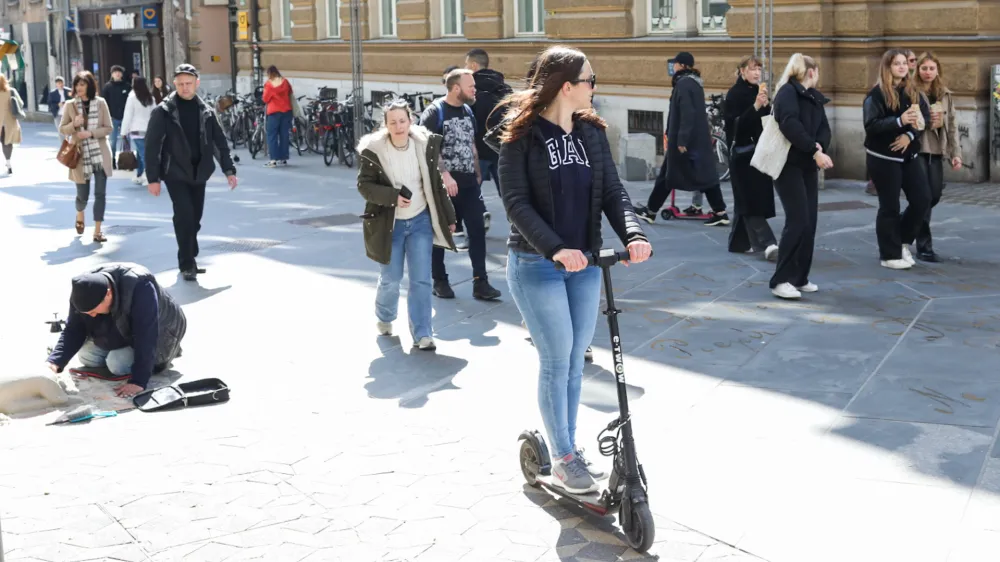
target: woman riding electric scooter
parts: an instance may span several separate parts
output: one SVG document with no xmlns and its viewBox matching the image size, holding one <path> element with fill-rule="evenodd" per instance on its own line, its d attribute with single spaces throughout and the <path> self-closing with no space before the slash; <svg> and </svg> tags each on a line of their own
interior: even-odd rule
<svg viewBox="0 0 1000 562">
<path fill-rule="evenodd" d="M 601 216 L 602 210 L 628 250 L 631 263 L 646 261 L 652 252 L 612 160 L 604 122 L 591 106 L 597 78 L 584 53 L 567 47 L 551 47 L 539 57 L 535 75 L 527 89 L 510 95 L 503 103 L 510 121 L 500 140 L 499 171 L 502 198 L 511 223 L 507 276 L 511 293 L 529 331 L 540 361 L 538 400 L 547 435 L 552 448 L 554 482 L 570 493 L 584 494 L 597 491 L 597 480 L 607 476 L 584 458 L 576 445 L 575 435 L 585 351 L 593 339 L 600 303 L 601 269 L 589 266 L 584 251 L 597 255 L 602 247 Z M 558 270 L 553 262 L 560 262 L 565 270 Z"/>
</svg>

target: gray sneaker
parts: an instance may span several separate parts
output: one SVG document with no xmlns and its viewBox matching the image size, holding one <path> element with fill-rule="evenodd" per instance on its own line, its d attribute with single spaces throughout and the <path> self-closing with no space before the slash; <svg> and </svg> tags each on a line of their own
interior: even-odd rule
<svg viewBox="0 0 1000 562">
<path fill-rule="evenodd" d="M 595 465 L 585 458 L 584 453 L 584 449 L 580 448 L 576 450 L 576 458 L 580 460 L 583 463 L 591 477 L 597 480 L 602 480 L 608 478 L 609 474 L 601 470 Z"/>
<path fill-rule="evenodd" d="M 571 493 L 578 494 L 586 494 L 597 491 L 600 487 L 589 473 L 587 468 L 579 458 L 571 454 L 563 458 L 554 460 L 552 469 L 553 483 Z"/>
</svg>

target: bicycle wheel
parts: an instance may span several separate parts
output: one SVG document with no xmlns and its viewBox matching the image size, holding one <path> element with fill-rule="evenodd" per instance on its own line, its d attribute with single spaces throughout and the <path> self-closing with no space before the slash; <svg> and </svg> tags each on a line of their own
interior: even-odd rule
<svg viewBox="0 0 1000 562">
<path fill-rule="evenodd" d="M 324 162 L 326 166 L 330 166 L 332 163 L 336 154 L 336 140 L 333 131 L 327 131 L 324 136 L 324 140 L 323 144 L 324 148 L 323 155 Z"/>
<path fill-rule="evenodd" d="M 306 124 L 305 120 L 300 117 L 294 119 L 290 140 L 291 144 L 295 147 L 298 155 L 301 156 L 306 149 L 304 134 Z"/>
<path fill-rule="evenodd" d="M 258 126 L 254 131 L 247 143 L 252 159 L 255 159 L 257 154 L 263 149 L 263 128 Z"/>
<path fill-rule="evenodd" d="M 355 149 L 353 145 L 353 134 L 343 134 L 351 132 L 347 131 L 342 133 L 340 138 L 341 158 L 342 163 L 349 168 L 353 167 L 355 160 Z"/>
<path fill-rule="evenodd" d="M 724 136 L 713 134 L 711 138 L 712 146 L 715 157 L 719 179 L 720 182 L 728 180 L 730 176 L 729 153 Z"/>
</svg>

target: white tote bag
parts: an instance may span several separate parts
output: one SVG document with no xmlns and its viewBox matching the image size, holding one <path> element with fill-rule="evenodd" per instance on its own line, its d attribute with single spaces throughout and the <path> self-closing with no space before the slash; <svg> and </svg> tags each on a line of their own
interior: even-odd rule
<svg viewBox="0 0 1000 562">
<path fill-rule="evenodd" d="M 791 144 L 781 132 L 777 123 L 773 116 L 773 109 L 772 114 L 762 117 L 763 130 L 758 142 L 751 162 L 751 166 L 775 179 L 780 175 L 786 163 L 788 154 Z"/>
</svg>

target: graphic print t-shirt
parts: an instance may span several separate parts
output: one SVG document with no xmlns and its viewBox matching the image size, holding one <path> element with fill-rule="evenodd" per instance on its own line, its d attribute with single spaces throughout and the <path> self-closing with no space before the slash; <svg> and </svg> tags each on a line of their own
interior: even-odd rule
<svg viewBox="0 0 1000 562">
<path fill-rule="evenodd" d="M 592 170 L 581 135 L 575 130 L 571 133 L 567 133 L 559 126 L 539 117 L 538 122 L 545 139 L 555 214 L 554 229 L 569 249 L 587 250 L 589 239 Z"/>
<path fill-rule="evenodd" d="M 447 170 L 453 174 L 475 174 L 475 155 L 474 151 L 476 126 L 473 112 L 467 105 L 453 106 L 443 100 L 438 103 L 428 107 L 421 119 L 421 124 L 432 132 L 443 135 L 441 158 Z"/>
</svg>

